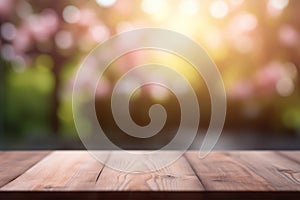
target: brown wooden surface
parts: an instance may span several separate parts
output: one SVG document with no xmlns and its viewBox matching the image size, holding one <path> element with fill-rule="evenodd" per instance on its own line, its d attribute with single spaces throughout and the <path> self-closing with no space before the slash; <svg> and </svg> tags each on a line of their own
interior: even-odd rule
<svg viewBox="0 0 300 200">
<path fill-rule="evenodd" d="M 119 190 L 148 191 L 199 191 L 205 190 L 200 181 L 187 161 L 185 157 L 181 157 L 181 158 L 172 164 L 172 165 L 152 173 L 147 173 L 141 174 L 131 173 L 131 174 L 119 172 L 108 167 L 105 167 L 99 177 L 99 180 L 97 181 L 95 189 L 104 190 Z"/>
<path fill-rule="evenodd" d="M 45 191 L 52 193 L 66 191 L 72 192 L 81 191 L 100 193 L 106 194 L 115 191 L 114 195 L 120 191 L 135 192 L 145 192 L 150 191 L 157 192 L 162 191 L 173 192 L 190 192 L 194 194 L 202 193 L 206 191 L 211 192 L 282 192 L 283 195 L 287 192 L 295 192 L 299 197 L 300 185 L 300 151 L 217 151 L 211 152 L 205 159 L 199 159 L 197 152 L 189 151 L 172 165 L 158 171 L 150 173 L 139 174 L 135 173 L 125 173 L 114 170 L 100 163 L 90 156 L 88 152 L 84 151 L 58 151 L 48 152 L 40 151 L 22 152 L 11 152 L 0 152 L 0 193 L 12 191 L 16 191 L 21 192 L 32 191 L 36 192 Z"/>
<path fill-rule="evenodd" d="M 274 189 L 265 179 L 258 175 L 255 171 L 251 170 L 248 166 L 238 161 L 232 156 L 227 153 L 221 152 L 215 152 L 210 155 L 203 160 L 203 163 L 195 154 L 187 151 L 186 156 L 195 170 L 196 173 L 207 191 L 211 191 L 218 190 L 226 191 L 230 190 L 237 191 L 273 191 Z"/>
<path fill-rule="evenodd" d="M 39 161 L 49 154 L 49 152 L 45 151 L 34 152 L 32 151 L 16 151 L 14 152 L 0 152 L 0 187 L 1 187 L 17 178 L 17 177 L 21 175 Z"/>
</svg>

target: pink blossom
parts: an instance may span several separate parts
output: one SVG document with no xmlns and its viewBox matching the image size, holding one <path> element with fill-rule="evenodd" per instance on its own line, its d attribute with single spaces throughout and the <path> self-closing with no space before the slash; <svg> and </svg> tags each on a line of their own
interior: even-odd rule
<svg viewBox="0 0 300 200">
<path fill-rule="evenodd" d="M 254 91 L 254 87 L 250 80 L 241 80 L 233 86 L 230 90 L 228 94 L 229 97 L 236 99 L 248 99 L 252 96 L 253 96 Z"/>
<path fill-rule="evenodd" d="M 273 92 L 275 89 L 276 84 L 283 74 L 283 70 L 282 65 L 278 62 L 272 62 L 266 66 L 258 71 L 257 72 L 255 76 L 255 82 L 258 84 L 256 85 L 266 93 Z"/>
<path fill-rule="evenodd" d="M 59 24 L 59 20 L 57 16 L 56 12 L 51 9 L 45 9 L 38 15 L 31 15 L 28 20 L 27 22 L 30 29 L 35 39 L 40 40 L 46 40 L 56 32 L 58 28 Z"/>
</svg>

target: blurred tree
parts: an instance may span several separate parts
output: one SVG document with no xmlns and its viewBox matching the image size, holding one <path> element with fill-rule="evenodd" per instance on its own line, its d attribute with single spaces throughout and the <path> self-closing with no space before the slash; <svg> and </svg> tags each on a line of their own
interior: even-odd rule
<svg viewBox="0 0 300 200">
<path fill-rule="evenodd" d="M 8 62 L 1 61 L 1 66 L 13 65 L 14 71 L 21 71 L 28 67 L 41 66 L 45 67 L 51 72 L 53 79 L 53 87 L 51 91 L 51 125 L 53 133 L 58 133 L 60 128 L 58 113 L 61 103 L 62 87 L 65 69 L 70 67 L 76 67 L 80 59 L 96 45 L 106 39 L 113 34 L 139 27 L 151 26 L 167 28 L 183 33 L 195 39 L 206 48 L 219 67 L 224 79 L 229 101 L 228 122 L 230 127 L 256 127 L 270 129 L 276 125 L 286 126 L 280 122 L 271 120 L 284 118 L 284 124 L 292 117 L 299 119 L 298 112 L 294 113 L 290 111 L 294 104 L 289 103 L 299 99 L 299 69 L 300 63 L 299 54 L 300 50 L 299 37 L 300 24 L 297 17 L 300 5 L 299 0 L 237 1 L 226 0 L 210 1 L 175 1 L 153 1 L 143 0 L 139 1 L 123 0 L 116 1 L 94 0 L 65 0 L 61 1 L 45 0 L 0 0 L 1 50 L 1 57 Z M 111 88 L 118 77 L 135 64 L 136 55 L 130 57 L 108 73 L 106 84 Z M 203 96 L 202 86 L 197 79 L 194 84 L 199 96 Z M 104 100 L 110 92 L 103 89 L 101 94 L 108 109 L 110 104 Z M 138 116 L 147 116 L 141 110 L 137 108 Z M 291 125 L 295 129 L 299 128 L 296 120 Z M 280 108 L 281 99 L 288 103 Z M 168 98 L 166 104 L 172 105 L 172 99 Z M 113 119 L 107 118 L 105 124 L 109 124 Z M 3 77 L 7 70 L 1 68 Z M 26 72 L 26 78 L 34 78 Z M 270 114 L 273 110 L 277 111 L 274 115 Z M 148 95 L 144 100 L 149 101 Z M 141 102 L 140 107 L 146 104 Z"/>
<path fill-rule="evenodd" d="M 38 57 L 43 65 L 50 68 L 53 75 L 54 83 L 51 98 L 51 121 L 52 133 L 57 134 L 60 126 L 57 114 L 59 106 L 59 92 L 61 84 L 61 80 L 60 73 L 64 65 L 73 55 L 76 49 L 69 49 L 69 54 L 62 54 L 55 45 L 56 34 L 62 29 L 63 29 L 69 25 L 64 22 L 62 14 L 64 7 L 69 2 L 63 1 L 52 1 L 48 0 L 42 1 L 24 1 L 10 0 L 9 2 L 3 3 L 4 8 L 6 12 L 1 12 L 0 24 L 2 24 L 2 38 L 1 38 L 3 45 L 6 45 L 7 49 L 13 48 L 12 55 L 7 55 L 6 59 L 16 63 L 18 65 L 32 66 Z M 46 55 L 49 57 L 44 57 L 39 57 L 40 55 Z M 58 41 L 62 43 L 66 41 Z M 5 26 L 3 29 L 3 23 Z"/>
</svg>

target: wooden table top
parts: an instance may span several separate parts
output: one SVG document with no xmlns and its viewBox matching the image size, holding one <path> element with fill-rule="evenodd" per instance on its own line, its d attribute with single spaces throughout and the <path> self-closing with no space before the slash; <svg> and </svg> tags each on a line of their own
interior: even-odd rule
<svg viewBox="0 0 300 200">
<path fill-rule="evenodd" d="M 243 194 L 278 195 L 288 195 L 288 197 L 299 197 L 300 187 L 300 151 L 214 151 L 202 160 L 198 158 L 197 152 L 189 151 L 172 165 L 153 173 L 133 174 L 116 171 L 100 163 L 90 156 L 87 151 L 2 151 L 0 154 L 0 200 L 2 195 L 13 195 L 32 195 L 36 194 L 41 195 L 61 194 L 66 191 L 69 194 L 74 193 L 79 196 L 84 194 L 103 195 L 133 195 L 135 192 L 137 195 L 148 194 L 174 195 L 179 198 L 182 194 L 186 195 L 191 194 L 195 195 L 200 194 L 222 194 L 233 195 L 234 193 Z"/>
</svg>

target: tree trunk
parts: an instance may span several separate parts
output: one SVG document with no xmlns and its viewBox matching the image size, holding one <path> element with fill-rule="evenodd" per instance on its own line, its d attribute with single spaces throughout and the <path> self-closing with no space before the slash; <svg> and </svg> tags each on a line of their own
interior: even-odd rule
<svg viewBox="0 0 300 200">
<path fill-rule="evenodd" d="M 50 120 L 51 118 L 51 127 L 53 134 L 57 136 L 59 133 L 60 126 L 60 122 L 58 116 L 58 110 L 60 105 L 59 94 L 61 84 L 60 75 L 60 68 L 61 70 L 60 64 L 56 64 L 58 65 L 54 66 L 52 71 L 54 79 L 54 85 L 51 97 L 52 98 L 51 107 Z"/>
</svg>

